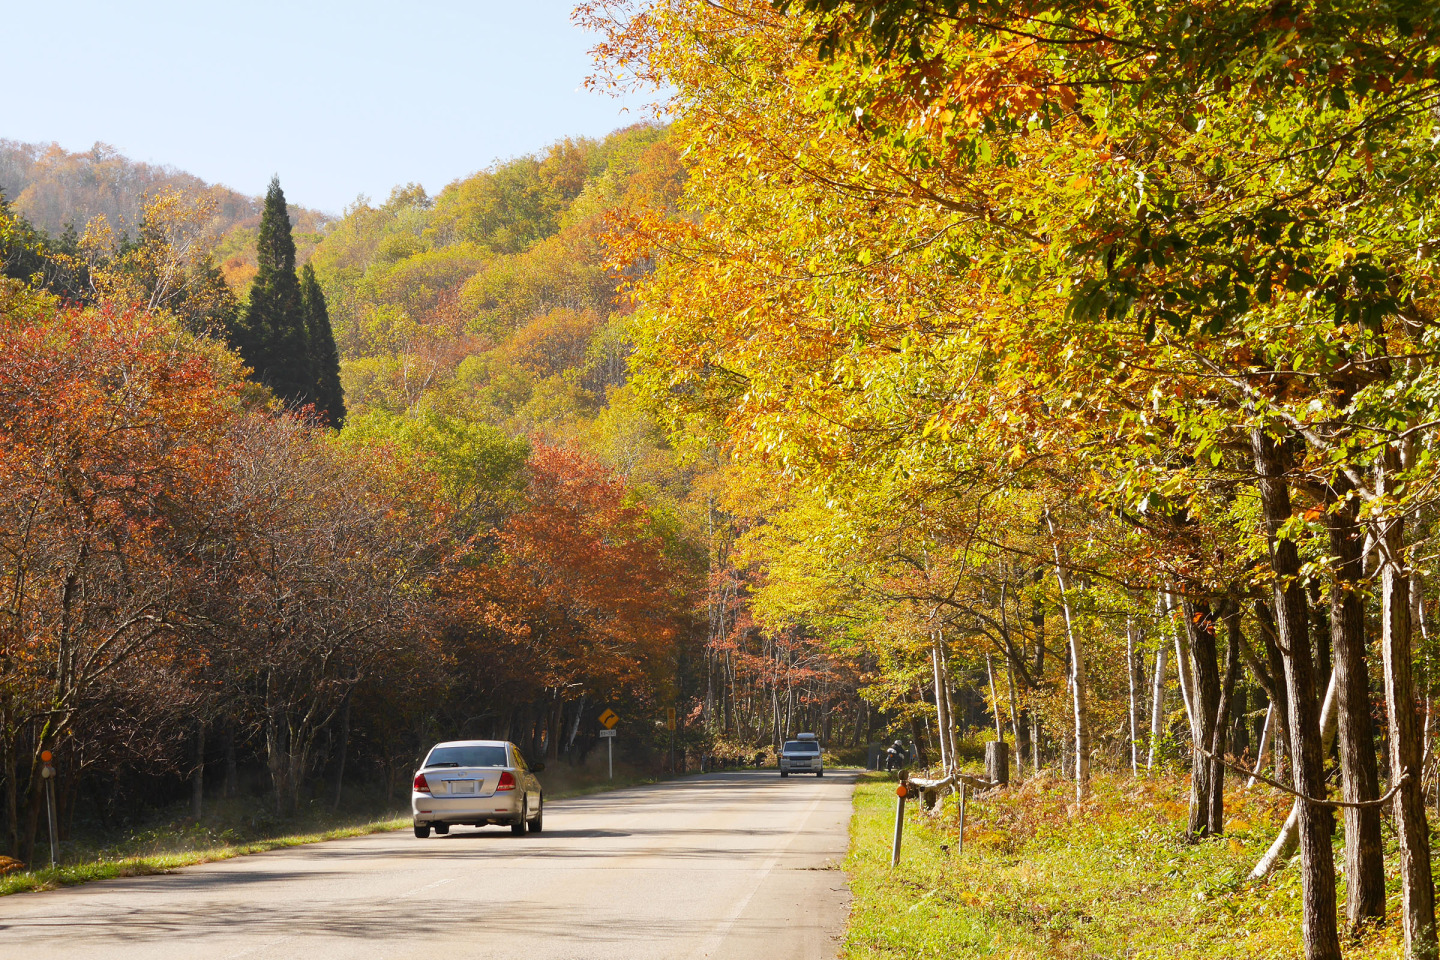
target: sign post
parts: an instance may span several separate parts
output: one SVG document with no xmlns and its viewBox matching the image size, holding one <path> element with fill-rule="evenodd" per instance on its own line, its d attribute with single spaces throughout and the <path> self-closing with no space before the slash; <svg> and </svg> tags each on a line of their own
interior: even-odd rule
<svg viewBox="0 0 1440 960">
<path fill-rule="evenodd" d="M 52 869 L 57 866 L 58 856 L 58 839 L 56 827 L 56 817 L 54 787 L 54 779 L 56 772 L 51 763 L 53 755 L 49 749 L 41 752 L 42 763 L 41 776 L 45 783 L 51 860 Z"/>
<path fill-rule="evenodd" d="M 604 728 L 600 731 L 599 736 L 607 741 L 608 776 L 613 781 L 613 746 L 616 735 L 615 727 L 618 722 L 619 716 L 612 710 L 608 708 L 597 718 Z"/>
<path fill-rule="evenodd" d="M 607 741 L 607 754 L 609 779 L 613 779 L 613 745 L 616 735 L 616 731 L 612 729 L 609 729 L 600 731 L 599 736 Z"/>
</svg>

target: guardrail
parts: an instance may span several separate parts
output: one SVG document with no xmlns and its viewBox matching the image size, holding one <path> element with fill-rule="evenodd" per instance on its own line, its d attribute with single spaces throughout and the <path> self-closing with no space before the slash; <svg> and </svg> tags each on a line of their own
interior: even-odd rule
<svg viewBox="0 0 1440 960">
<path fill-rule="evenodd" d="M 900 770 L 896 792 L 897 799 L 891 863 L 892 867 L 897 866 L 900 858 L 903 836 L 905 803 L 911 797 L 918 799 L 926 813 L 934 811 L 948 790 L 958 791 L 957 817 L 958 823 L 956 854 L 962 853 L 968 794 L 973 790 L 988 790 L 1007 786 L 1009 778 L 1008 745 L 1002 742 L 986 743 L 986 760 L 987 776 L 983 777 L 954 771 L 939 779 L 912 778 L 907 770 Z"/>
</svg>

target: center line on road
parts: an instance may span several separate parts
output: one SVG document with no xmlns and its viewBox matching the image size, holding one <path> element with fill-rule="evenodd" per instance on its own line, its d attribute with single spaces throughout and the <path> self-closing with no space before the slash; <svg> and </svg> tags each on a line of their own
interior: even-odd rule
<svg viewBox="0 0 1440 960">
<path fill-rule="evenodd" d="M 753 897 L 795 838 L 804 828 L 809 819 L 824 797 L 823 795 L 814 798 L 805 810 L 796 827 L 790 832 L 781 845 L 763 864 L 748 892 L 726 915 L 716 926 L 712 933 L 691 956 L 696 960 L 707 957 L 722 944 L 735 924 L 748 906 Z"/>
<path fill-rule="evenodd" d="M 451 882 L 456 878 L 446 878 L 405 892 L 397 895 L 389 899 L 393 900 L 405 898 L 443 885 Z"/>
</svg>

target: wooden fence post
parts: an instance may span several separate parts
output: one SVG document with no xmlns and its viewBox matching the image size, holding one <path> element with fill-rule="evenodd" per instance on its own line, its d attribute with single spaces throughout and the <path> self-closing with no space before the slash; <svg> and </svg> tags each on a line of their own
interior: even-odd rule
<svg viewBox="0 0 1440 960">
<path fill-rule="evenodd" d="M 985 749 L 986 778 L 1000 785 L 1008 785 L 1009 773 L 1009 745 L 1002 741 L 986 742 Z"/>
<path fill-rule="evenodd" d="M 958 808 L 958 830 L 956 844 L 956 855 L 963 853 L 964 832 L 966 816 L 966 803 L 969 786 L 965 781 L 961 781 L 959 785 Z"/>
</svg>

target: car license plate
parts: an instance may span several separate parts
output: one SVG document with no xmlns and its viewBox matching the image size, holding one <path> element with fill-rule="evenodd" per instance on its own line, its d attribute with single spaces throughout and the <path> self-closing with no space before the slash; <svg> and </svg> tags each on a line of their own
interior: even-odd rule
<svg viewBox="0 0 1440 960">
<path fill-rule="evenodd" d="M 476 787 L 476 780 L 452 780 L 447 783 L 449 783 L 449 792 L 452 794 L 474 794 Z"/>
</svg>

